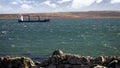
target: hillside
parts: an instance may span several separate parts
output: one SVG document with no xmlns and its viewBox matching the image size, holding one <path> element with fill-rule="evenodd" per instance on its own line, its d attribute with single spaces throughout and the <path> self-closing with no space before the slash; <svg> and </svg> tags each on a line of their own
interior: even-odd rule
<svg viewBox="0 0 120 68">
<path fill-rule="evenodd" d="M 32 17 L 36 16 L 45 17 L 52 17 L 65 18 L 120 18 L 120 11 L 91 11 L 87 12 L 63 12 L 49 13 L 34 13 L 20 14 L 0 14 L 0 19 L 8 19 L 6 18 L 14 19 L 15 17 L 15 19 L 20 17 L 20 15 L 28 16 L 26 15 L 28 15 Z"/>
</svg>

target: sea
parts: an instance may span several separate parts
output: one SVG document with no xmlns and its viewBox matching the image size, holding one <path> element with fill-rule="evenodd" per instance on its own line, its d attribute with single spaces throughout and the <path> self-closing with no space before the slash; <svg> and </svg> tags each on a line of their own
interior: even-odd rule
<svg viewBox="0 0 120 68">
<path fill-rule="evenodd" d="M 22 56 L 34 58 L 45 58 L 50 56 L 54 50 L 59 49 L 63 51 L 65 53 L 77 54 L 85 56 L 90 56 L 94 57 L 103 56 L 120 56 L 120 18 L 52 18 L 51 17 L 50 22 L 25 22 L 21 23 L 16 19 L 0 19 L 0 57 L 5 56 Z"/>
</svg>

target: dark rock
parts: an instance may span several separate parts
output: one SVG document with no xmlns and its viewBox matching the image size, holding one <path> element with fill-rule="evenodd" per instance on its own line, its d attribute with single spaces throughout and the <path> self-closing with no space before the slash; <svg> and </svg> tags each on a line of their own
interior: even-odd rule
<svg viewBox="0 0 120 68">
<path fill-rule="evenodd" d="M 98 66 L 94 66 L 93 68 L 108 68 L 104 66 L 96 65 Z"/>
<path fill-rule="evenodd" d="M 52 56 L 57 55 L 61 56 L 65 54 L 60 50 L 55 50 L 52 55 Z"/>
<path fill-rule="evenodd" d="M 41 67 L 46 67 L 50 65 L 51 64 L 49 59 L 45 59 L 47 60 L 43 60 L 41 63 L 41 64 L 38 65 Z"/>
<path fill-rule="evenodd" d="M 105 56 L 102 56 L 98 57 L 93 60 L 93 64 L 100 64 L 100 65 L 104 63 L 105 61 L 106 63 L 106 59 L 107 60 Z"/>
<path fill-rule="evenodd" d="M 55 50 L 52 55 L 53 56 L 51 56 L 48 58 L 40 62 L 36 61 L 33 62 L 30 58 L 22 57 L 16 57 L 14 58 L 9 56 L 5 57 L 1 57 L 0 60 L 0 68 L 120 68 L 120 56 L 102 56 L 95 58 L 93 58 L 89 56 L 71 55 L 73 54 L 65 54 L 60 50 Z"/>
<path fill-rule="evenodd" d="M 77 55 L 65 54 L 60 50 L 55 50 L 52 55 L 51 57 L 50 57 L 46 60 L 40 63 L 47 66 L 45 67 L 50 67 L 48 66 L 52 67 L 53 66 L 55 67 L 56 66 L 58 68 L 120 68 L 120 57 L 112 56 L 102 56 L 95 58 L 93 58 L 89 56 L 83 56 Z M 53 65 L 52 66 L 51 66 L 49 65 Z M 44 67 L 46 66 L 42 66 Z"/>
<path fill-rule="evenodd" d="M 8 56 L 6 57 L 5 57 L 1 59 L 0 60 L 0 68 L 32 68 L 30 67 L 34 66 L 34 62 L 29 58 L 23 57 L 17 57 L 13 58 Z"/>
<path fill-rule="evenodd" d="M 40 66 L 41 64 L 42 63 L 38 61 L 34 61 L 35 65 Z"/>
<path fill-rule="evenodd" d="M 73 68 L 81 68 L 81 65 L 73 65 L 72 64 Z"/>
<path fill-rule="evenodd" d="M 63 64 L 60 64 L 56 65 L 56 68 L 64 68 L 66 66 Z"/>
<path fill-rule="evenodd" d="M 65 63 L 64 68 L 73 68 L 71 64 L 66 64 Z"/>
<path fill-rule="evenodd" d="M 67 61 L 71 64 L 78 64 L 85 65 L 89 63 L 90 61 L 90 57 L 84 57 L 77 55 L 67 55 Z"/>
<path fill-rule="evenodd" d="M 53 63 L 59 63 L 59 62 L 64 60 L 65 58 L 65 54 L 60 50 L 55 50 L 52 55 L 51 60 Z"/>
<path fill-rule="evenodd" d="M 119 67 L 120 68 L 120 57 L 116 56 L 110 56 L 106 57 L 107 60 L 102 64 L 107 67 L 111 68 L 115 67 L 113 68 Z"/>
<path fill-rule="evenodd" d="M 51 64 L 47 67 L 45 68 L 56 68 L 56 65 Z"/>
<path fill-rule="evenodd" d="M 118 60 L 114 60 L 112 61 L 108 64 L 108 67 L 110 68 L 120 68 L 120 64 Z"/>
</svg>

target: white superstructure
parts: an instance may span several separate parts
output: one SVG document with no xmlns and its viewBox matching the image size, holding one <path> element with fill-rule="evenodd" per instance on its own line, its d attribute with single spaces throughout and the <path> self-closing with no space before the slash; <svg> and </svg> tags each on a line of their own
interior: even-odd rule
<svg viewBox="0 0 120 68">
<path fill-rule="evenodd" d="M 22 15 L 20 19 L 21 19 L 22 22 L 24 19 Z"/>
</svg>

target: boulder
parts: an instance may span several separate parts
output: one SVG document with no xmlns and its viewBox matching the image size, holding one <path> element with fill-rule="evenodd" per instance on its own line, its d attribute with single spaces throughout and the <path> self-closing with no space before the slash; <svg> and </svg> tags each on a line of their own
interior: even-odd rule
<svg viewBox="0 0 120 68">
<path fill-rule="evenodd" d="M 98 66 L 94 66 L 93 68 L 108 68 L 104 66 L 96 65 Z"/>
<path fill-rule="evenodd" d="M 35 66 L 34 62 L 29 58 L 23 57 L 15 57 L 15 58 L 7 56 L 8 57 L 4 57 L 0 59 L 0 68 L 32 68 L 30 67 Z"/>
<path fill-rule="evenodd" d="M 95 58 L 92 62 L 92 64 L 100 64 L 100 65 L 106 62 L 107 58 L 106 56 L 102 56 Z"/>
<path fill-rule="evenodd" d="M 56 68 L 56 65 L 50 64 L 50 65 L 45 68 Z"/>
<path fill-rule="evenodd" d="M 33 62 L 30 58 L 22 57 L 14 57 L 14 58 L 9 56 L 3 57 L 0 58 L 0 68 L 120 68 L 120 56 L 102 56 L 95 58 L 88 56 L 75 55 L 71 54 L 66 54 L 64 53 L 60 50 L 55 50 L 51 56 L 44 60 L 40 62 L 39 61 L 35 61 Z"/>
<path fill-rule="evenodd" d="M 67 55 L 66 54 L 68 63 L 72 64 L 76 64 L 76 65 L 80 64 L 81 65 L 85 65 L 89 63 L 90 61 L 90 57 L 84 57 L 77 55 Z"/>
<path fill-rule="evenodd" d="M 59 50 L 55 50 L 52 55 L 52 56 L 57 55 L 61 56 L 65 54 L 60 50 L 58 49 Z"/>
<path fill-rule="evenodd" d="M 62 62 L 65 58 L 65 54 L 60 50 L 55 50 L 50 58 L 52 63 L 58 63 Z"/>
</svg>

